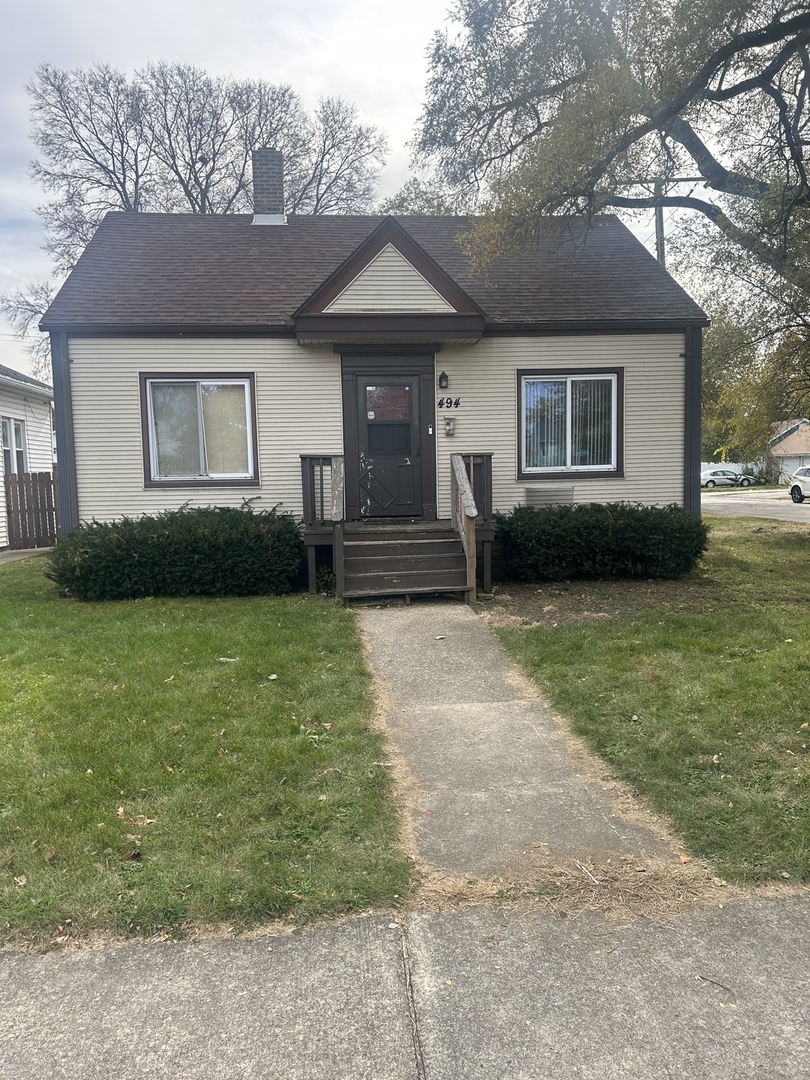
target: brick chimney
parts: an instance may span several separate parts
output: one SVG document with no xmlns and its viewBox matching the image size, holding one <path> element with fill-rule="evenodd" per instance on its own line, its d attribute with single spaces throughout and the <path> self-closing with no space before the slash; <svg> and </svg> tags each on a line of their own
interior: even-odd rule
<svg viewBox="0 0 810 1080">
<path fill-rule="evenodd" d="M 284 209 L 283 154 L 275 149 L 264 147 L 253 150 L 252 157 L 254 216 L 253 225 L 286 225 Z"/>
</svg>

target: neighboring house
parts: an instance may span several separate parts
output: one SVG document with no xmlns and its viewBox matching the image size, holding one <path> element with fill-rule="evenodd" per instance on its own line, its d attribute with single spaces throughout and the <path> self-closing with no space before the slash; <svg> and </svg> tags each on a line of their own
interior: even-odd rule
<svg viewBox="0 0 810 1080">
<path fill-rule="evenodd" d="M 0 491 L 5 492 L 4 476 L 40 472 L 53 472 L 53 417 L 52 408 L 53 392 L 49 385 L 0 364 L 0 441 L 2 445 L 2 457 L 0 461 Z M 0 522 L 0 549 L 9 546 L 9 517 L 4 493 Z"/>
<path fill-rule="evenodd" d="M 629 500 L 646 504 L 677 503 L 699 513 L 701 334 L 708 319 L 618 219 L 548 220 L 533 245 L 476 271 L 464 249 L 472 224 L 467 217 L 283 216 L 282 155 L 264 149 L 254 154 L 254 216 L 109 213 L 40 324 L 51 334 L 55 379 L 62 524 L 148 513 L 189 504 L 274 506 L 305 518 L 313 582 L 317 546 L 335 546 L 338 593 L 416 592 L 444 586 L 443 570 L 430 557 L 417 568 L 414 551 L 427 550 L 451 515 L 453 452 L 465 454 L 481 519 L 523 503 Z M 374 580 L 367 543 L 380 535 L 373 523 L 385 523 L 390 545 L 386 573 Z"/>
<path fill-rule="evenodd" d="M 798 418 L 785 421 L 776 426 L 774 433 L 769 442 L 769 451 L 780 467 L 779 483 L 786 482 L 797 469 L 810 464 L 810 420 L 806 418 Z"/>
</svg>

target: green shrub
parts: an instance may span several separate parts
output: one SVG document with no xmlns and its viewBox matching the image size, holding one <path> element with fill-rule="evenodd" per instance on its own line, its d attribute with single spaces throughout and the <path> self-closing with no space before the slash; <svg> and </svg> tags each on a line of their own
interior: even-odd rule
<svg viewBox="0 0 810 1080">
<path fill-rule="evenodd" d="M 495 513 L 496 533 L 508 575 L 517 580 L 563 580 L 573 578 L 609 579 L 627 577 L 660 578 L 678 577 L 690 571 L 707 546 L 708 528 L 699 516 L 685 513 L 680 506 L 651 507 L 625 503 L 602 504 L 593 503 L 541 508 L 518 506 L 508 515 Z"/>
<path fill-rule="evenodd" d="M 303 546 L 298 526 L 291 516 L 246 508 L 211 507 L 182 509 L 139 518 L 125 518 L 109 523 L 94 521 L 80 525 L 58 541 L 49 559 L 47 574 L 68 595 L 86 600 L 129 599 L 148 596 L 227 596 L 281 594 L 293 591 L 298 585 L 303 561 Z"/>
</svg>

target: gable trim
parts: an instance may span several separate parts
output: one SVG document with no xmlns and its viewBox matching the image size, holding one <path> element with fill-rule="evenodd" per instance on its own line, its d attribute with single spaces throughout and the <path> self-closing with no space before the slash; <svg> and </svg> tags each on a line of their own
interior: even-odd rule
<svg viewBox="0 0 810 1080">
<path fill-rule="evenodd" d="M 310 296 L 293 314 L 294 320 L 303 315 L 321 315 L 329 305 L 352 283 L 381 251 L 389 245 L 393 246 L 454 310 L 456 314 L 478 315 L 483 318 L 484 312 L 467 294 L 423 249 L 393 217 L 387 217 L 355 250 Z"/>
</svg>

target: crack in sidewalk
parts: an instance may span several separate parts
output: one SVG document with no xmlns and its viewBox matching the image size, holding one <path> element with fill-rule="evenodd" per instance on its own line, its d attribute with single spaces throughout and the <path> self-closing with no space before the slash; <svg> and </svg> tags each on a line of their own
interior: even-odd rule
<svg viewBox="0 0 810 1080">
<path fill-rule="evenodd" d="M 422 1048 L 415 1000 L 413 988 L 407 930 L 403 922 L 400 927 L 401 950 L 405 987 L 405 994 L 412 1035 L 412 1045 L 416 1069 L 417 1080 L 427 1080 L 427 1075 Z"/>
</svg>

